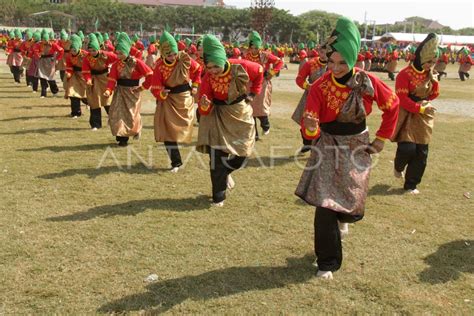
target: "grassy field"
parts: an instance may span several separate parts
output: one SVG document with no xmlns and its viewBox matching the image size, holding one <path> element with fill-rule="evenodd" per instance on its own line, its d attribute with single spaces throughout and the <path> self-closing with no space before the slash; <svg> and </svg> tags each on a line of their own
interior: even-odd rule
<svg viewBox="0 0 474 316">
<path fill-rule="evenodd" d="M 350 227 L 350 234 L 344 242 L 344 264 L 332 281 L 317 279 L 313 266 L 313 208 L 303 204 L 293 194 L 306 158 L 293 156 L 300 145 L 298 128 L 289 118 L 302 92 L 294 88 L 295 66 L 283 74 L 274 93 L 274 110 L 271 133 L 257 143 L 255 156 L 246 168 L 235 173 L 237 187 L 230 193 L 224 208 L 210 208 L 210 182 L 207 157 L 194 152 L 192 145 L 183 149 L 187 164 L 177 175 L 168 172 L 169 163 L 163 145 L 157 146 L 153 138 L 153 102 L 149 93 L 145 92 L 143 137 L 126 148 L 117 148 L 108 128 L 93 132 L 88 129 L 88 114 L 77 120 L 68 119 L 69 102 L 61 98 L 41 99 L 24 86 L 15 86 L 3 62 L 0 68 L 0 174 L 2 187 L 0 209 L 0 314 L 105 313 L 154 312 L 212 314 L 301 314 L 328 313 L 473 315 L 474 311 L 474 265 L 473 200 L 463 196 L 474 192 L 474 120 L 472 113 L 474 82 L 455 80 L 455 66 L 450 67 L 449 79 L 441 82 L 443 107 L 464 102 L 469 107 L 455 115 L 439 114 L 435 126 L 434 138 L 430 148 L 429 164 L 418 196 L 403 196 L 400 182 L 392 177 L 392 164 L 396 145 L 387 144 L 372 172 L 365 219 Z M 376 110 L 368 121 L 374 132 L 380 121 L 380 113 Z M 151 282 L 144 281 L 151 274 L 157 274 L 158 280 Z"/>
</svg>

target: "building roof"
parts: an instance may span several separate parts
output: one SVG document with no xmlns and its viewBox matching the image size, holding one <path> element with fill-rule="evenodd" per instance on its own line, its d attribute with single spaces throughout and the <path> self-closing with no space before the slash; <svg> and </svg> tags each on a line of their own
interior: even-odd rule
<svg viewBox="0 0 474 316">
<path fill-rule="evenodd" d="M 374 40 L 380 40 L 384 41 L 384 39 L 393 39 L 398 42 L 417 42 L 417 43 L 421 42 L 426 38 L 428 34 L 416 33 L 386 33 L 379 38 L 381 39 L 376 39 L 374 36 Z M 440 45 L 457 44 L 474 44 L 474 36 L 447 35 L 439 35 L 440 39 Z"/>
</svg>

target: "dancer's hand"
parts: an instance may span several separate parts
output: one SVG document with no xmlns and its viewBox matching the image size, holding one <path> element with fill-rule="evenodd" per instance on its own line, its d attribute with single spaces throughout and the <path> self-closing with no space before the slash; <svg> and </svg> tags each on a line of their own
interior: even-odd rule
<svg viewBox="0 0 474 316">
<path fill-rule="evenodd" d="M 108 90 L 106 90 L 103 95 L 105 95 L 103 96 L 107 98 L 110 97 L 111 93 L 109 90 Z"/>
<path fill-rule="evenodd" d="M 166 99 L 167 98 L 170 91 L 169 89 L 164 89 L 160 92 L 160 96 L 164 99 Z"/>
<path fill-rule="evenodd" d="M 433 116 L 435 113 L 436 112 L 436 108 L 434 107 L 430 104 L 428 104 L 428 105 L 424 107 L 424 111 L 423 113 L 427 115 Z"/>
<path fill-rule="evenodd" d="M 69 79 L 72 77 L 72 74 L 68 73 L 66 73 L 66 78 Z"/>
<path fill-rule="evenodd" d="M 209 108 L 211 104 L 211 102 L 206 95 L 203 95 L 199 103 L 200 108 L 204 111 L 207 111 Z"/>
<path fill-rule="evenodd" d="M 92 80 L 87 80 L 86 85 L 91 86 L 93 85 Z"/>
<path fill-rule="evenodd" d="M 134 93 L 139 93 L 145 90 L 142 86 L 139 86 L 132 89 L 133 94 Z"/>
<path fill-rule="evenodd" d="M 191 91 L 192 96 L 193 95 L 196 95 L 198 91 L 199 90 L 195 87 L 193 87 Z"/>
<path fill-rule="evenodd" d="M 312 132 L 318 129 L 319 121 L 319 119 L 310 113 L 305 113 L 303 117 L 303 121 L 304 125 L 305 128 Z"/>
<path fill-rule="evenodd" d="M 374 154 L 379 153 L 383 150 L 385 142 L 382 140 L 378 138 L 375 138 L 372 143 L 368 145 L 366 151 L 370 154 Z"/>
</svg>

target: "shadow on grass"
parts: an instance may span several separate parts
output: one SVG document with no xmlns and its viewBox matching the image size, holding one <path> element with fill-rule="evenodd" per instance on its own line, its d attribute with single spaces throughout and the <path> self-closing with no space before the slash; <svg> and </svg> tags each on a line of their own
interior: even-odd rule
<svg viewBox="0 0 474 316">
<path fill-rule="evenodd" d="M 187 300 L 204 301 L 252 291 L 260 291 L 286 287 L 291 284 L 296 284 L 305 282 L 312 278 L 315 274 L 311 263 L 315 256 L 309 254 L 300 258 L 287 258 L 287 266 L 261 266 L 233 267 L 215 270 L 196 275 L 167 280 L 146 286 L 147 292 L 127 296 L 99 307 L 97 311 L 101 313 L 110 313 L 115 312 L 119 313 L 144 310 L 153 314 L 162 313 Z"/>
<path fill-rule="evenodd" d="M 427 256 L 424 260 L 430 267 L 421 272 L 419 276 L 420 281 L 427 283 L 434 284 L 444 283 L 459 279 L 462 273 L 474 273 L 474 240 L 457 240 L 441 245 L 436 252 Z"/>
<path fill-rule="evenodd" d="M 377 184 L 372 187 L 369 190 L 368 194 L 369 196 L 374 195 L 380 195 L 384 196 L 395 195 L 401 195 L 405 193 L 405 190 L 402 188 L 394 188 L 389 185 L 383 184 Z"/>
<path fill-rule="evenodd" d="M 68 109 L 69 104 L 63 104 L 61 105 L 43 105 L 25 106 L 21 106 L 13 107 L 16 109 L 26 109 L 43 108 L 63 108 Z"/>
<path fill-rule="evenodd" d="M 15 132 L 1 133 L 0 134 L 1 135 L 16 135 L 35 134 L 43 134 L 47 135 L 51 132 L 57 132 L 72 131 L 89 130 L 89 128 L 83 128 L 59 127 L 55 127 L 53 128 L 44 128 L 28 130 L 20 130 Z"/>
<path fill-rule="evenodd" d="M 152 168 L 150 169 L 146 166 L 142 164 L 137 164 L 129 167 L 123 166 L 121 170 L 117 165 L 112 166 L 108 166 L 97 168 L 87 168 L 81 169 L 77 168 L 73 169 L 67 169 L 60 172 L 56 173 L 47 174 L 38 176 L 38 178 L 43 179 L 54 179 L 68 177 L 78 175 L 86 175 L 91 178 L 95 178 L 101 175 L 120 172 L 131 174 L 156 174 L 158 170 L 158 172 L 169 171 L 169 168 Z"/>
<path fill-rule="evenodd" d="M 32 98 L 35 96 L 13 96 L 9 95 L 5 96 L 4 95 L 0 95 L 0 99 L 21 99 Z"/>
<path fill-rule="evenodd" d="M 295 157 L 293 156 L 278 156 L 274 157 L 262 156 L 263 157 L 254 158 L 250 158 L 246 164 L 245 167 L 261 168 L 271 168 L 279 166 L 287 165 L 288 164 L 295 163 Z"/>
<path fill-rule="evenodd" d="M 68 215 L 47 218 L 46 220 L 52 222 L 75 221 L 85 221 L 97 218 L 106 218 L 116 216 L 135 216 L 147 210 L 153 211 L 156 210 L 161 210 L 183 212 L 208 209 L 210 206 L 210 199 L 206 196 L 203 195 L 193 198 L 173 199 L 169 198 L 131 201 L 119 204 L 105 205 L 92 208 L 86 211 Z"/>
<path fill-rule="evenodd" d="M 58 115 L 54 116 L 35 116 L 17 117 L 5 119 L 0 120 L 0 122 L 18 121 L 22 120 L 41 119 L 50 119 L 63 118 L 67 117 L 64 115 Z"/>
<path fill-rule="evenodd" d="M 114 143 L 105 143 L 101 144 L 88 144 L 69 146 L 49 146 L 34 148 L 29 148 L 19 149 L 16 151 L 29 152 L 49 151 L 56 152 L 68 152 L 83 151 L 87 151 L 100 150 L 107 149 L 108 146 L 113 146 L 116 144 Z"/>
</svg>

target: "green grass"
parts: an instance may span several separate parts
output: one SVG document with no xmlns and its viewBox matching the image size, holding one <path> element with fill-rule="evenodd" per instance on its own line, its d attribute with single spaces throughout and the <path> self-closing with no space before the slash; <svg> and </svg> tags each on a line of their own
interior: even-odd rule
<svg viewBox="0 0 474 316">
<path fill-rule="evenodd" d="M 300 145 L 298 127 L 288 118 L 301 93 L 274 91 L 275 106 L 272 132 L 255 146 L 261 158 L 251 160 L 248 167 L 235 173 L 237 187 L 229 194 L 225 208 L 209 208 L 210 183 L 207 157 L 193 152 L 191 145 L 182 151 L 191 156 L 186 166 L 177 176 L 166 171 L 169 166 L 163 146 L 155 145 L 152 128 L 153 116 L 145 114 L 143 138 L 129 146 L 147 161 L 151 151 L 151 170 L 133 153 L 127 169 L 128 149 L 116 148 L 108 127 L 93 133 L 88 128 L 88 114 L 78 120 L 67 119 L 68 101 L 61 99 L 41 99 L 22 86 L 14 86 L 5 66 L 0 67 L 0 138 L 2 145 L 0 172 L 2 186 L 0 210 L 0 314 L 104 313 L 141 311 L 174 313 L 265 314 L 363 313 L 372 314 L 452 314 L 472 315 L 474 311 L 474 241 L 472 221 L 473 201 L 462 196 L 466 192 L 473 192 L 473 147 L 474 119 L 462 116 L 439 115 L 430 149 L 429 164 L 418 196 L 400 195 L 401 183 L 392 178 L 392 162 L 396 146 L 388 143 L 372 173 L 365 219 L 350 227 L 350 234 L 344 242 L 344 264 L 330 283 L 316 278 L 312 263 L 314 209 L 301 203 L 293 194 L 302 171 L 292 156 Z M 374 132 L 381 118 L 376 110 L 368 122 Z M 109 145 L 122 170 L 108 153 L 101 168 L 97 168 Z M 146 95 L 145 113 L 152 113 L 152 98 Z M 160 277 L 155 283 L 145 283 L 144 278 L 153 273 Z M 452 94 L 442 86 L 442 94 Z M 301 165 L 306 158 L 297 158 Z"/>
</svg>

